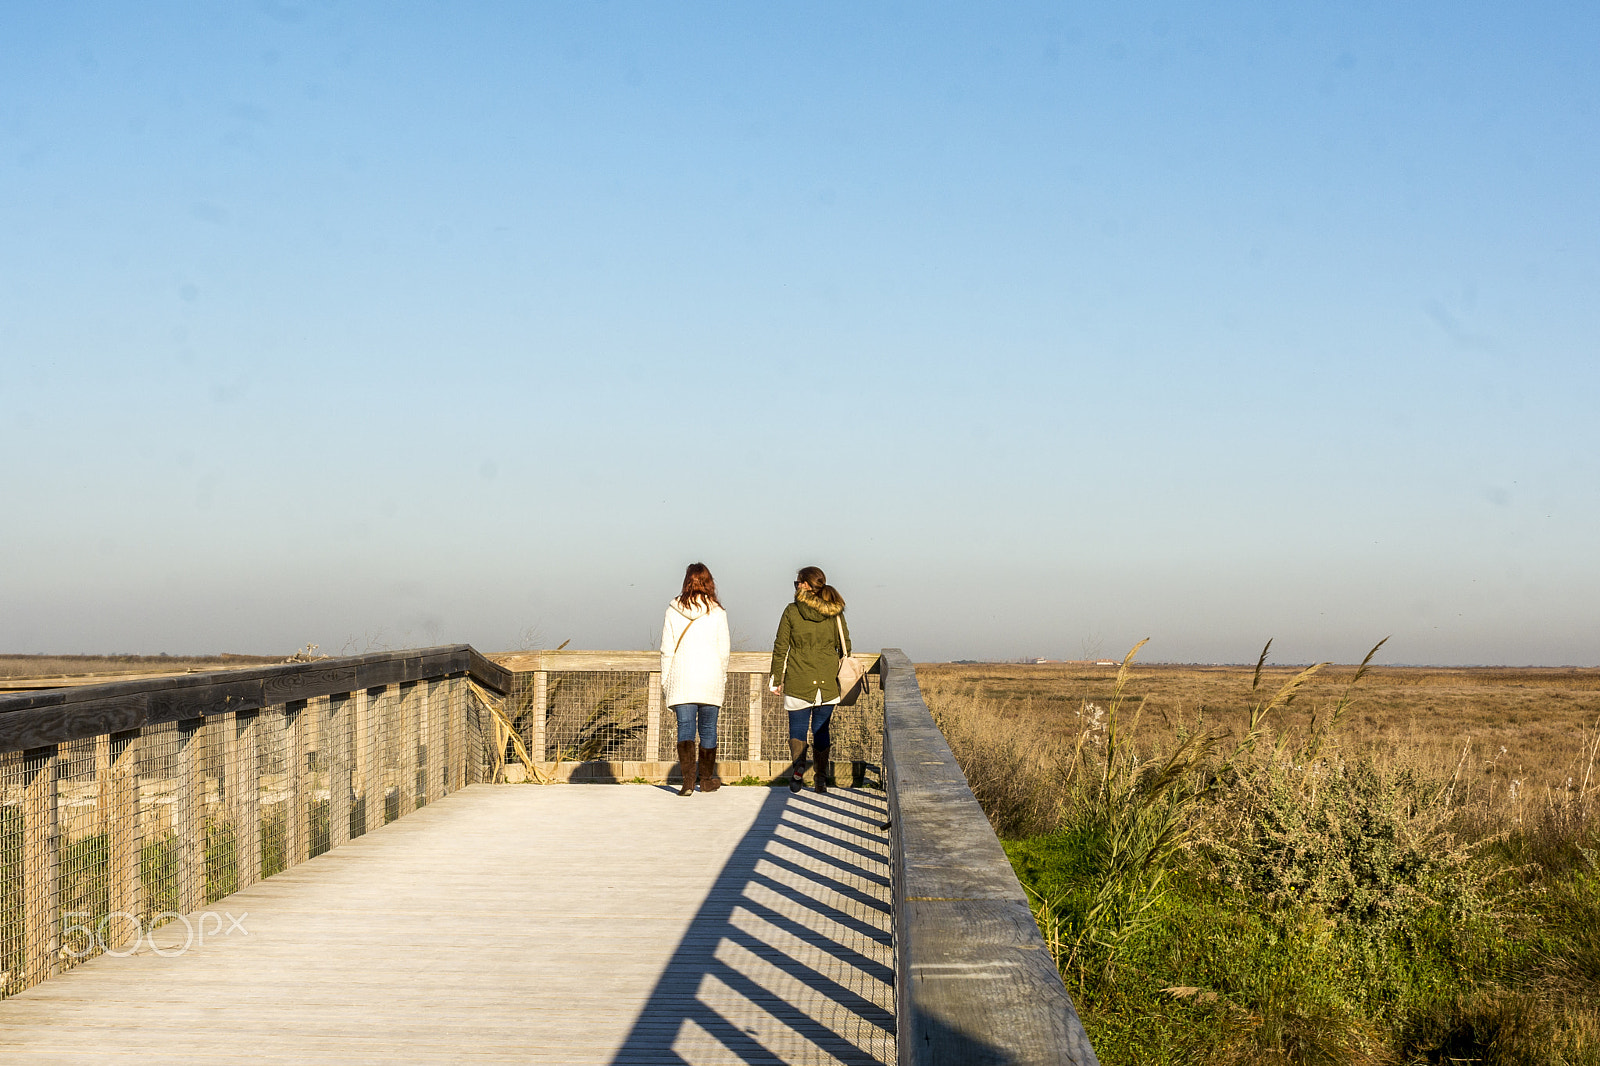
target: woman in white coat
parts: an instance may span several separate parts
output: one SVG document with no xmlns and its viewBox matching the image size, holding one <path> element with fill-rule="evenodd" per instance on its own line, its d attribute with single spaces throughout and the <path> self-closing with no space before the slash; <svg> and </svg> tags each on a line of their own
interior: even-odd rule
<svg viewBox="0 0 1600 1066">
<path fill-rule="evenodd" d="M 687 567 L 680 594 L 667 606 L 660 647 L 662 691 L 665 703 L 676 713 L 678 722 L 677 753 L 683 781 L 678 796 L 692 796 L 697 778 L 703 792 L 713 792 L 722 786 L 716 772 L 717 720 L 724 698 L 730 646 L 727 616 L 717 598 L 714 580 L 707 566 L 696 562 Z"/>
</svg>

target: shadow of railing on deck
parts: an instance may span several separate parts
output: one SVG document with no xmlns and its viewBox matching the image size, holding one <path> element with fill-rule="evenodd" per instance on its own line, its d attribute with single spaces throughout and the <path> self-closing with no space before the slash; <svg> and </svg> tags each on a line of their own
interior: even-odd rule
<svg viewBox="0 0 1600 1066">
<path fill-rule="evenodd" d="M 885 801 L 879 793 L 839 789 L 824 796 L 772 788 L 753 825 L 733 851 L 612 1062 L 614 1066 L 695 1062 L 699 1052 L 717 1060 L 756 1064 L 832 1061 L 879 1065 L 894 1061 L 893 968 Z"/>
</svg>

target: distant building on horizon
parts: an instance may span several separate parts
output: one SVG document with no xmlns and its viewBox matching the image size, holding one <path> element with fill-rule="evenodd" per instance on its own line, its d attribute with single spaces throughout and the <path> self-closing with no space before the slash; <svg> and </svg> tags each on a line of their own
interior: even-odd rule
<svg viewBox="0 0 1600 1066">
<path fill-rule="evenodd" d="M 1017 661 L 1025 665 L 1064 665 L 1084 667 L 1093 666 L 1120 666 L 1119 661 L 1107 659 L 1091 660 L 1064 660 L 1042 657 L 1025 657 Z"/>
</svg>

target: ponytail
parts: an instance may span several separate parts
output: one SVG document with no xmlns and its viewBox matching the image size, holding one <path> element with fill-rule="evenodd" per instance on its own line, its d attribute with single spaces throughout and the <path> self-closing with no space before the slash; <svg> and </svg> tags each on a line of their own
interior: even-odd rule
<svg viewBox="0 0 1600 1066">
<path fill-rule="evenodd" d="M 798 571 L 796 581 L 807 589 L 821 602 L 829 606 L 837 606 L 842 610 L 845 602 L 837 590 L 826 582 L 826 575 L 819 567 L 807 566 Z"/>
<path fill-rule="evenodd" d="M 824 583 L 820 588 L 815 590 L 814 594 L 819 601 L 830 606 L 837 606 L 842 609 L 844 605 L 844 599 L 833 586 Z"/>
</svg>

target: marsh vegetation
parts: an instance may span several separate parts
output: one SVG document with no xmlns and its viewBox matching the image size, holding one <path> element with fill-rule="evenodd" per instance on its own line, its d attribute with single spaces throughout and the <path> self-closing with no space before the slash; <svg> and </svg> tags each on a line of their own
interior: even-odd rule
<svg viewBox="0 0 1600 1066">
<path fill-rule="evenodd" d="M 1600 1063 L 1600 764 L 1600 670 L 1422 670 L 1344 667 L 1139 667 L 1131 656 L 1122 667 L 943 665 L 918 667 L 925 696 L 1032 897 L 1037 917 L 1103 1063 Z"/>
</svg>

